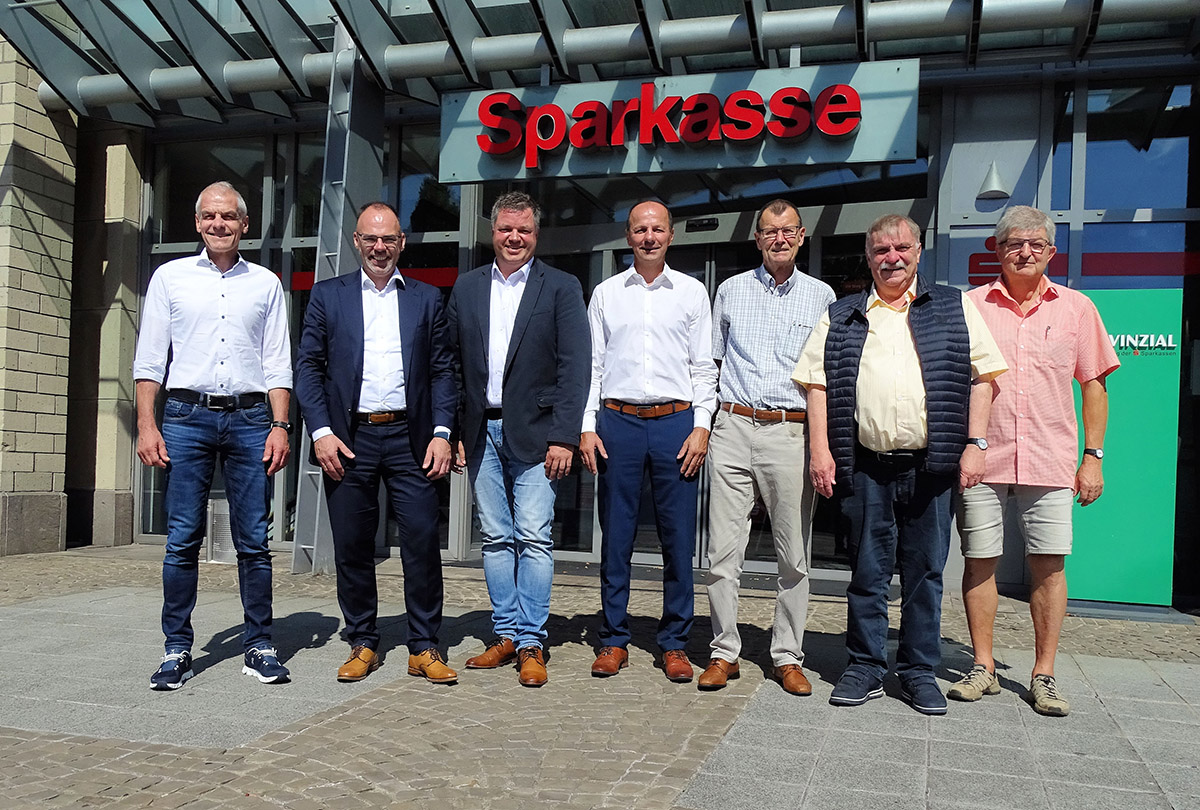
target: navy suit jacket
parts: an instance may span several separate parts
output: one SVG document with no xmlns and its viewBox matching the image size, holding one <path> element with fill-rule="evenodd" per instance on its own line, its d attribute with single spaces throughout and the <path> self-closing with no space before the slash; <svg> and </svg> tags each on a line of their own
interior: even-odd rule
<svg viewBox="0 0 1200 810">
<path fill-rule="evenodd" d="M 543 460 L 550 442 L 578 446 L 589 384 L 591 360 L 590 334 L 580 283 L 574 276 L 533 259 L 516 316 L 505 366 L 502 390 L 502 414 L 506 447 L 519 460 L 531 464 Z M 461 275 L 451 293 L 447 311 L 451 345 L 455 353 L 462 394 L 460 434 L 470 459 L 477 458 L 484 435 L 490 318 L 491 263 Z"/>
<path fill-rule="evenodd" d="M 359 269 L 313 285 L 300 339 L 294 389 L 308 431 L 327 425 L 352 451 L 363 369 L 364 333 L 361 281 L 363 272 Z M 436 425 L 453 427 L 457 408 L 457 393 L 442 296 L 436 287 L 406 278 L 397 291 L 407 413 L 412 450 L 418 464 L 422 462 Z"/>
</svg>

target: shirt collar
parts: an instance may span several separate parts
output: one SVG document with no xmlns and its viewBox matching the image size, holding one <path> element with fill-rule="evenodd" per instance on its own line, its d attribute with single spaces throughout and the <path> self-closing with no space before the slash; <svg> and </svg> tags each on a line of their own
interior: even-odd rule
<svg viewBox="0 0 1200 810">
<path fill-rule="evenodd" d="M 664 265 L 664 270 L 651 284 L 647 284 L 642 276 L 632 266 L 625 271 L 624 286 L 640 286 L 647 289 L 653 289 L 660 287 L 672 288 L 676 285 L 673 277 L 677 272 L 668 265 Z"/>
<path fill-rule="evenodd" d="M 396 281 L 395 286 L 398 289 L 404 288 L 405 284 L 403 276 L 397 268 L 382 290 L 377 289 L 375 283 L 365 271 L 360 268 L 360 281 L 361 289 L 380 293 L 387 292 L 392 281 Z"/>
<path fill-rule="evenodd" d="M 513 285 L 526 280 L 530 272 L 533 259 L 531 259 L 515 271 L 506 279 L 498 267 L 498 265 L 494 260 L 492 267 L 491 278 L 502 283 Z"/>
<path fill-rule="evenodd" d="M 781 284 L 777 284 L 772 274 L 765 269 L 765 265 L 760 264 L 758 268 L 754 271 L 756 277 L 765 287 L 769 292 L 773 292 L 783 295 L 787 294 L 794 285 L 798 273 L 798 269 L 794 267 L 792 273 L 785 282 Z"/>
<path fill-rule="evenodd" d="M 867 301 L 866 309 L 869 310 L 876 306 L 883 306 L 898 312 L 905 311 L 911 303 L 916 297 L 917 282 L 919 278 L 919 274 L 914 276 L 913 280 L 902 298 L 902 303 L 898 306 L 885 303 L 879 296 L 877 292 L 876 285 L 872 282 L 869 295 Z"/>
<path fill-rule="evenodd" d="M 984 300 L 1006 300 L 1014 305 L 1019 306 L 1003 282 L 1002 277 L 999 277 L 988 285 Z M 1061 296 L 1060 285 L 1053 282 L 1045 275 L 1040 278 L 1037 294 L 1038 301 L 1053 299 Z"/>
<path fill-rule="evenodd" d="M 221 271 L 210 258 L 206 247 L 201 249 L 201 252 L 197 258 L 198 263 L 216 271 L 225 274 L 231 273 L 235 271 L 243 271 L 248 270 L 248 264 L 244 258 L 239 253 L 237 259 L 228 271 Z"/>
</svg>

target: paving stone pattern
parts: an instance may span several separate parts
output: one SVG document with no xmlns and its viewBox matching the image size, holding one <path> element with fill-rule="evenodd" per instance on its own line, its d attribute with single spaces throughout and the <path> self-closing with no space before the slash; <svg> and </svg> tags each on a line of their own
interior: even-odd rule
<svg viewBox="0 0 1200 810">
<path fill-rule="evenodd" d="M 1200 626 L 1068 617 L 1058 677 L 1074 708 L 1068 719 L 1040 718 L 1023 701 L 1031 656 L 1026 652 L 1003 653 L 1002 694 L 972 705 L 953 704 L 947 718 L 924 718 L 890 695 L 861 707 L 833 709 L 825 701 L 843 663 L 844 599 L 815 596 L 806 641 L 807 667 L 818 694 L 794 699 L 765 678 L 773 601 L 766 591 L 747 591 L 741 600 L 745 654 L 741 679 L 715 694 L 668 682 L 654 665 L 653 640 L 662 593 L 653 581 L 636 582 L 631 602 L 635 633 L 630 669 L 609 680 L 588 675 L 598 618 L 596 578 L 577 574 L 556 576 L 550 631 L 550 684 L 539 690 L 520 688 L 513 670 L 463 671 L 462 661 L 481 648 L 490 624 L 486 591 L 479 569 L 447 567 L 445 642 L 461 677 L 458 686 L 435 686 L 407 675 L 401 576 L 392 560 L 379 565 L 384 667 L 359 684 L 337 684 L 333 673 L 346 655 L 331 578 L 287 575 L 280 559 L 275 578 L 275 642 L 295 677 L 290 685 L 264 686 L 241 674 L 240 612 L 234 568 L 203 564 L 196 614 L 196 677 L 175 693 L 152 693 L 147 679 L 161 653 L 159 549 L 141 546 L 0 559 L 0 808 L 473 808 L 945 807 L 1200 808 Z M 946 599 L 944 682 L 970 664 L 960 603 Z M 1033 644 L 1026 604 L 1004 599 L 997 628 L 997 646 L 1022 652 Z M 690 657 L 702 666 L 711 632 L 700 587 Z"/>
</svg>

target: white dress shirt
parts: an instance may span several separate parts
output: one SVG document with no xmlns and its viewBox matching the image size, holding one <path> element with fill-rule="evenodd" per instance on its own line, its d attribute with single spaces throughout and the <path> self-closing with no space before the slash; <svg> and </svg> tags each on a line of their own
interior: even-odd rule
<svg viewBox="0 0 1200 810">
<path fill-rule="evenodd" d="M 709 429 L 716 404 L 717 369 L 712 357 L 712 317 L 707 292 L 702 282 L 667 267 L 649 286 L 633 267 L 600 283 L 594 291 L 588 310 L 592 344 L 592 369 L 591 384 L 582 427 L 583 432 L 595 431 L 597 415 L 603 399 L 615 399 L 634 404 L 653 404 L 671 401 L 690 401 L 694 409 L 694 426 Z"/>
<path fill-rule="evenodd" d="M 218 395 L 237 395 L 293 387 L 288 316 L 280 280 L 266 268 L 240 258 L 227 272 L 219 271 L 203 249 L 200 254 L 166 262 L 153 273 L 145 298 L 133 369 L 134 379 L 162 383 L 165 377 L 168 389 L 177 388 Z M 168 375 L 167 351 L 173 351 Z"/>
<path fill-rule="evenodd" d="M 396 270 L 381 290 L 377 288 L 374 281 L 364 271 L 360 271 L 364 337 L 363 372 L 357 411 L 367 413 L 404 410 L 406 406 L 404 372 L 399 313 L 398 288 L 404 285 L 403 276 Z"/>
<path fill-rule="evenodd" d="M 516 316 L 526 285 L 532 260 L 505 278 L 494 261 L 492 267 L 489 302 L 488 377 L 486 391 L 487 407 L 496 408 L 501 407 L 504 372 Z"/>
</svg>

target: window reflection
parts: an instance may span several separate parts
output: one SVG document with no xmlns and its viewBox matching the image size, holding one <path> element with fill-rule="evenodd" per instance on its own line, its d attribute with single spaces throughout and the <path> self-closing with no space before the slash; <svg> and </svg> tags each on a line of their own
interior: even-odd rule
<svg viewBox="0 0 1200 810">
<path fill-rule="evenodd" d="M 200 242 L 195 227 L 195 202 L 201 191 L 214 181 L 225 180 L 233 184 L 246 200 L 250 222 L 246 239 L 260 238 L 263 206 L 263 179 L 268 146 L 266 138 L 250 138 L 214 142 L 201 145 L 191 142 L 161 144 L 157 149 L 153 182 L 154 242 Z"/>
<path fill-rule="evenodd" d="M 461 194 L 459 186 L 443 185 L 437 181 L 440 144 L 439 128 L 435 125 L 407 125 L 402 128 L 401 145 L 399 211 L 402 226 L 406 232 L 458 231 Z"/>
</svg>

